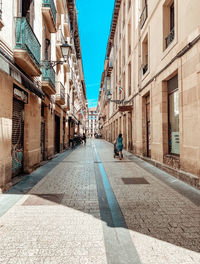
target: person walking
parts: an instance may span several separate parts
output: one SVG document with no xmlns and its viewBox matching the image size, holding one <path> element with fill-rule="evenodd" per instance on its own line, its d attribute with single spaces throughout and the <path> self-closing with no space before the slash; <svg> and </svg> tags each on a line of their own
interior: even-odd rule
<svg viewBox="0 0 200 264">
<path fill-rule="evenodd" d="M 84 141 L 84 145 L 86 145 L 86 137 L 85 133 L 83 133 L 82 140 Z"/>
<path fill-rule="evenodd" d="M 116 143 L 117 152 L 118 150 L 119 154 L 119 158 L 121 161 L 122 157 L 123 143 L 123 138 L 121 132 L 117 138 Z"/>
</svg>

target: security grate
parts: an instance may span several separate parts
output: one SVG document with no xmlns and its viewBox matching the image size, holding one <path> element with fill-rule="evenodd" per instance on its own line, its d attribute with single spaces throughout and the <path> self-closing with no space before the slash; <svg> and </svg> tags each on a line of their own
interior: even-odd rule
<svg viewBox="0 0 200 264">
<path fill-rule="evenodd" d="M 124 183 L 125 184 L 149 184 L 149 182 L 144 178 L 122 178 L 122 180 Z"/>
</svg>

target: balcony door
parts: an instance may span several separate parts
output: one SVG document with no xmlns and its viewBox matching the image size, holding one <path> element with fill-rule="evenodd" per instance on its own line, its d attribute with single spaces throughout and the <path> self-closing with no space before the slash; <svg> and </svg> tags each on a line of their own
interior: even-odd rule
<svg viewBox="0 0 200 264">
<path fill-rule="evenodd" d="M 34 13 L 34 0 L 20 0 L 22 1 L 21 4 L 22 9 L 21 12 L 22 10 L 21 14 L 22 12 L 22 17 L 26 17 L 27 20 L 33 29 Z"/>
</svg>

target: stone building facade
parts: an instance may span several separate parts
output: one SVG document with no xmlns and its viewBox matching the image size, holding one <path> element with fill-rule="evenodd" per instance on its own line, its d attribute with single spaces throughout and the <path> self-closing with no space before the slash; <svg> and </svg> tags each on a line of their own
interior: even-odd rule
<svg viewBox="0 0 200 264">
<path fill-rule="evenodd" d="M 97 108 L 95 107 L 91 107 L 93 108 L 89 108 L 88 121 L 88 137 L 94 137 L 98 132 L 98 123 Z"/>
<path fill-rule="evenodd" d="M 183 1 L 173 0 L 138 0 L 134 1 L 126 0 L 116 0 L 114 9 L 103 74 L 99 95 L 98 109 L 100 109 L 101 130 L 106 140 L 113 141 L 119 133 L 123 134 L 125 148 L 139 156 L 172 173 L 195 186 L 199 186 L 200 172 L 200 143 L 199 139 L 200 121 L 200 24 L 199 16 L 200 2 L 196 0 L 192 1 L 188 0 Z"/>
<path fill-rule="evenodd" d="M 70 135 L 73 135 L 74 131 L 84 131 L 85 113 L 87 109 L 86 101 L 87 102 L 81 55 L 80 42 L 77 23 L 77 15 L 74 1 L 58 0 L 22 0 L 13 1 L 0 0 L 0 7 L 0 121 L 0 190 L 4 192 L 12 183 L 12 178 L 21 173 L 29 173 L 43 161 L 51 158 L 56 154 L 68 148 Z M 64 58 L 62 53 L 61 46 L 67 42 L 70 46 L 68 56 Z"/>
</svg>

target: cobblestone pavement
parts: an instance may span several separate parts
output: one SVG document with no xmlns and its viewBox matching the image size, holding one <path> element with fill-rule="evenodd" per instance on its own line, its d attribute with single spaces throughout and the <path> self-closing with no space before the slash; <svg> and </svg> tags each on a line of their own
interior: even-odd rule
<svg viewBox="0 0 200 264">
<path fill-rule="evenodd" d="M 125 152 L 125 158 L 121 161 L 113 158 L 113 149 L 112 145 L 102 140 L 90 140 L 85 147 L 81 146 L 72 152 L 60 154 L 60 158 L 54 159 L 36 171 L 22 184 L 17 185 L 7 193 L 0 196 L 0 263 L 10 264 L 45 263 L 50 264 L 67 263 L 124 264 L 134 263 L 141 264 L 200 264 L 200 192 L 184 184 L 180 184 L 179 190 L 169 185 L 162 180 L 164 173 L 155 168 Z M 125 184 L 121 178 L 134 178 L 138 184 Z M 152 172 L 147 171 L 150 166 Z M 36 178 L 40 180 L 34 182 Z M 144 178 L 142 183 L 140 178 Z"/>
</svg>

